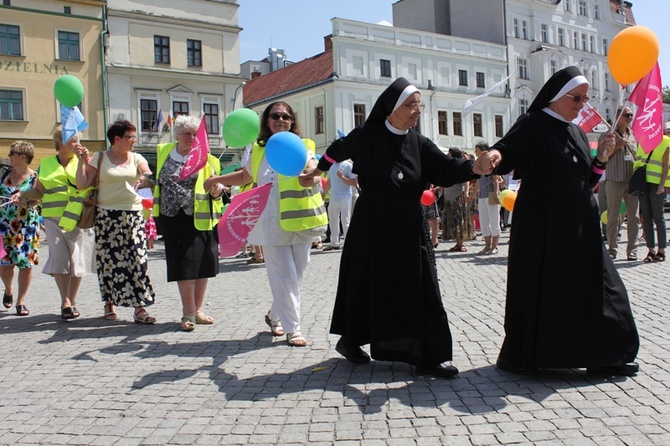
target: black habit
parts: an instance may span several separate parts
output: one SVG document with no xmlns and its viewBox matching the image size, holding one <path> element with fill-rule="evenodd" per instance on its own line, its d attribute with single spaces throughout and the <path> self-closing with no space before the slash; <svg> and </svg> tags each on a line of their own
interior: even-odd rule
<svg viewBox="0 0 670 446">
<path fill-rule="evenodd" d="M 435 365 L 452 359 L 452 338 L 438 283 L 433 251 L 420 201 L 421 196 L 428 184 L 447 186 L 478 177 L 471 174 L 472 162 L 454 159 L 444 153 L 432 142 L 412 129 L 403 135 L 395 134 L 386 127 L 385 117 L 391 114 L 403 88 L 410 83 L 402 78 L 392 84 L 401 83 L 395 92 L 386 91 L 377 102 L 364 126 L 337 140 L 328 149 L 317 167 L 326 172 L 332 163 L 328 159 L 340 161 L 352 158 L 361 191 L 355 206 L 342 253 L 336 299 L 330 332 L 344 336 L 351 345 L 371 344 L 371 357 L 378 360 L 401 361 L 418 366 Z"/>
<path fill-rule="evenodd" d="M 593 171 L 587 136 L 578 126 L 551 116 L 539 104 L 532 112 L 522 115 L 506 135 L 492 147 L 502 153 L 502 162 L 496 172 L 504 174 L 514 169 L 516 177 L 521 178 L 521 185 L 515 202 L 510 240 L 504 329 L 505 337 L 498 360 L 520 369 L 601 367 L 624 364 L 633 361 L 638 351 L 639 340 L 626 289 L 602 241 L 598 208 L 592 190 L 601 175 Z"/>
</svg>

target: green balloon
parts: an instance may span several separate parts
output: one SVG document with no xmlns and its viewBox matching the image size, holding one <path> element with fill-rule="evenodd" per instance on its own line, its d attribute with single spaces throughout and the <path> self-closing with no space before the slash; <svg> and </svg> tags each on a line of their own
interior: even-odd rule
<svg viewBox="0 0 670 446">
<path fill-rule="evenodd" d="M 81 103 L 84 93 L 84 89 L 83 85 L 79 79 L 72 75 L 64 75 L 57 79 L 54 85 L 54 91 L 56 99 L 62 104 L 68 107 L 73 107 Z"/>
<path fill-rule="evenodd" d="M 244 147 L 254 142 L 258 136 L 260 129 L 260 117 L 252 110 L 247 108 L 243 108 L 234 111 L 225 119 L 222 128 L 223 137 L 227 146 L 234 147 Z"/>
</svg>

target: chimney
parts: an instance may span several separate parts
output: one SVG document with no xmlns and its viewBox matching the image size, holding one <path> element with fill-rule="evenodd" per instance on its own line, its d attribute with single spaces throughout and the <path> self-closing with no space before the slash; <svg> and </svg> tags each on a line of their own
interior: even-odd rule
<svg viewBox="0 0 670 446">
<path fill-rule="evenodd" d="M 251 73 L 251 79 L 254 79 L 261 76 L 261 72 L 259 71 L 255 71 Z"/>
<path fill-rule="evenodd" d="M 332 34 L 331 34 L 324 37 L 324 51 L 327 51 L 332 50 L 333 46 L 332 41 Z"/>
</svg>

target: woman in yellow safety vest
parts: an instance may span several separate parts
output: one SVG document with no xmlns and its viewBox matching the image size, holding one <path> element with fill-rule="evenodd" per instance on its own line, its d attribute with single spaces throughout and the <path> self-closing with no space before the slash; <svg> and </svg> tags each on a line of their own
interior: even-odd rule
<svg viewBox="0 0 670 446">
<path fill-rule="evenodd" d="M 185 164 L 199 127 L 200 121 L 197 117 L 181 115 L 175 121 L 176 143 L 161 144 L 157 145 L 157 167 L 156 174 L 157 182 L 154 192 L 154 214 L 164 242 L 166 257 L 168 282 L 177 282 L 182 304 L 181 331 L 191 331 L 195 329 L 195 324 L 213 324 L 213 319 L 201 311 L 209 278 L 218 274 L 218 246 L 214 237 L 213 230 L 221 215 L 223 186 L 217 183 L 211 190 L 205 190 L 202 185 L 205 179 L 220 172 L 220 164 L 216 157 L 209 155 L 206 165 L 197 172 L 183 179 L 178 179 Z"/>
<path fill-rule="evenodd" d="M 274 102 L 265 109 L 261 117 L 261 131 L 253 147 L 249 161 L 242 170 L 210 179 L 205 182 L 206 191 L 218 182 L 228 185 L 243 185 L 252 181 L 258 185 L 272 183 L 273 187 L 266 206 L 257 223 L 249 235 L 249 242 L 263 247 L 266 268 L 273 299 L 272 306 L 264 319 L 275 336 L 287 335 L 287 343 L 292 346 L 307 346 L 307 341 L 300 331 L 300 307 L 301 303 L 300 286 L 309 260 L 312 239 L 323 232 L 327 223 L 327 216 L 319 190 L 311 189 L 321 181 L 316 177 L 310 187 L 301 187 L 296 176 L 286 177 L 274 171 L 265 158 L 266 141 L 275 133 L 289 131 L 300 136 L 299 127 L 292 108 L 286 102 Z M 304 139 L 308 153 L 308 166 L 316 167 L 313 141 Z"/>
<path fill-rule="evenodd" d="M 49 255 L 42 272 L 54 276 L 61 298 L 61 319 L 75 319 L 81 315 L 76 307 L 76 300 L 82 277 L 91 274 L 95 271 L 94 260 L 94 228 L 83 229 L 76 227 L 70 231 L 65 230 L 59 223 L 70 198 L 76 196 L 76 176 L 77 160 L 75 156 L 75 150 L 81 149 L 79 134 L 75 134 L 64 143 L 62 129 L 59 125 L 53 135 L 53 139 L 56 155 L 42 159 L 39 170 L 39 178 L 32 189 L 21 193 L 19 198 L 25 200 L 42 200 L 42 214 L 49 251 Z"/>
</svg>

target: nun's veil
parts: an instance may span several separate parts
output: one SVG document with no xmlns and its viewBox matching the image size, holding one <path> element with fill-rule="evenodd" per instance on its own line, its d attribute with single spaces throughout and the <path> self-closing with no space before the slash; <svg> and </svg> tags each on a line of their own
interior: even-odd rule
<svg viewBox="0 0 670 446">
<path fill-rule="evenodd" d="M 402 76 L 393 82 L 390 86 L 386 88 L 376 101 L 370 114 L 366 120 L 366 124 L 379 122 L 383 122 L 386 118 L 389 115 L 412 94 L 420 91 Z"/>
<path fill-rule="evenodd" d="M 582 74 L 578 68 L 574 66 L 569 66 L 553 74 L 542 88 L 530 106 L 527 112 L 532 112 L 541 110 L 552 102 L 556 100 L 571 90 L 582 84 L 588 84 L 587 80 Z"/>
</svg>

